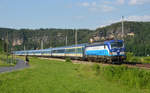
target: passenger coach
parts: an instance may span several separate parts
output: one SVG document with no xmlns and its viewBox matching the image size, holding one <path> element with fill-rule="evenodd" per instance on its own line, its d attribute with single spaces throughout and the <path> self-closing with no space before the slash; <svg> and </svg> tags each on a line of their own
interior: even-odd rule
<svg viewBox="0 0 150 93">
<path fill-rule="evenodd" d="M 12 52 L 16 55 L 21 55 L 38 56 L 42 56 L 53 57 L 66 58 L 70 57 L 68 58 L 73 58 L 85 60 L 88 60 L 102 62 L 115 62 L 113 61 L 121 62 L 125 60 L 126 58 L 125 52 L 125 48 L 124 44 L 122 40 L 109 40 L 111 41 L 106 41 L 97 43 L 89 44 L 82 44 L 69 46 L 63 47 L 51 48 L 47 49 L 35 50 L 19 51 Z"/>
</svg>

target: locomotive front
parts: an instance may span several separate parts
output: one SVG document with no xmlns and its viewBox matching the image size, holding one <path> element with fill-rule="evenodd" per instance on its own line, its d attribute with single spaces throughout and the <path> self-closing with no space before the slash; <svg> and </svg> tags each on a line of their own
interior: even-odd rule
<svg viewBox="0 0 150 93">
<path fill-rule="evenodd" d="M 109 54 L 110 54 L 112 60 L 115 61 L 120 61 L 120 62 L 125 60 L 126 58 L 125 52 L 125 48 L 123 40 L 112 40 L 106 43 L 109 45 L 109 50 L 110 50 Z"/>
</svg>

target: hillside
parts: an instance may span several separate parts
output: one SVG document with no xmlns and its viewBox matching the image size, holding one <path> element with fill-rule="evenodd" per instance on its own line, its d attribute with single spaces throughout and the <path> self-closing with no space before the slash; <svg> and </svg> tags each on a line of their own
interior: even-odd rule
<svg viewBox="0 0 150 93">
<path fill-rule="evenodd" d="M 68 38 L 68 45 L 71 45 L 75 43 L 74 34 L 75 34 L 75 30 L 73 29 L 22 29 L 18 30 L 16 29 L 0 28 L 0 39 L 5 39 L 6 33 L 8 30 L 9 38 L 9 47 L 12 47 L 13 45 L 14 50 L 23 50 L 25 45 L 26 50 L 27 49 L 40 49 L 41 44 L 42 40 L 44 44 L 44 48 L 54 47 L 61 46 L 65 46 L 66 34 Z M 126 49 L 128 52 L 132 52 L 137 56 L 145 56 L 150 55 L 150 39 L 149 41 L 150 35 L 150 22 L 125 22 L 124 25 L 124 37 L 126 45 Z M 78 44 L 82 43 L 86 43 L 89 42 L 90 37 L 91 38 L 96 42 L 102 41 L 108 39 L 113 38 L 117 39 L 121 39 L 122 32 L 121 29 L 121 23 L 115 23 L 106 27 L 98 28 L 95 30 L 83 29 L 78 29 Z"/>
<path fill-rule="evenodd" d="M 150 39 L 149 41 L 150 37 L 150 22 L 125 22 L 124 25 L 124 37 L 126 45 L 126 49 L 128 52 L 132 52 L 137 56 L 145 56 L 150 55 Z M 110 37 L 109 38 L 113 37 L 116 38 L 121 38 L 121 32 L 122 34 L 121 27 L 121 23 L 117 23 L 113 24 L 109 26 L 103 28 L 99 28 L 93 33 L 97 36 L 98 36 L 102 37 L 100 39 L 106 38 Z"/>
<path fill-rule="evenodd" d="M 61 46 L 65 46 L 65 44 L 66 34 L 68 37 L 68 45 L 71 45 L 75 43 L 75 39 L 74 39 L 75 37 L 74 36 L 75 30 L 71 29 L 37 29 L 33 30 L 29 29 L 22 29 L 18 30 L 14 29 L 1 28 L 0 31 L 0 38 L 6 39 L 5 38 L 7 30 L 9 35 L 8 38 L 9 36 L 9 41 L 11 45 L 8 46 L 12 47 L 12 46 L 17 50 L 23 50 L 25 45 L 26 49 L 40 49 L 41 44 L 42 40 L 44 44 L 44 48 L 54 47 Z M 78 43 L 85 43 L 89 41 L 89 39 L 88 41 L 90 34 L 94 31 L 85 29 L 80 30 L 79 28 L 78 33 Z"/>
</svg>

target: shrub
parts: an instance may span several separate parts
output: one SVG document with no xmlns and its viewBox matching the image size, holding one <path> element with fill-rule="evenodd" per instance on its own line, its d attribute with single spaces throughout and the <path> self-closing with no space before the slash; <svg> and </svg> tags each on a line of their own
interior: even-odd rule
<svg viewBox="0 0 150 93">
<path fill-rule="evenodd" d="M 129 52 L 126 53 L 127 58 L 126 61 L 131 62 L 133 57 L 133 53 Z"/>
<path fill-rule="evenodd" d="M 143 88 L 149 88 L 150 86 L 150 71 L 140 69 L 136 68 L 129 68 L 126 66 L 117 66 L 119 67 L 113 66 L 106 66 L 108 67 L 103 67 L 103 71 L 101 71 L 103 77 L 107 79 L 107 80 L 114 81 L 118 81 L 118 82 L 126 85 L 130 87 Z"/>
<path fill-rule="evenodd" d="M 150 57 L 146 57 L 144 58 L 140 58 L 144 60 L 142 62 L 146 63 L 150 63 Z"/>
<path fill-rule="evenodd" d="M 131 57 L 131 62 L 141 62 L 141 59 L 137 57 L 133 57 L 132 59 Z"/>
<path fill-rule="evenodd" d="M 66 58 L 65 61 L 66 62 L 72 62 L 70 58 Z"/>
<path fill-rule="evenodd" d="M 92 70 L 96 71 L 95 75 L 96 74 L 97 76 L 100 72 L 100 65 L 96 64 L 93 64 L 92 66 Z"/>
</svg>

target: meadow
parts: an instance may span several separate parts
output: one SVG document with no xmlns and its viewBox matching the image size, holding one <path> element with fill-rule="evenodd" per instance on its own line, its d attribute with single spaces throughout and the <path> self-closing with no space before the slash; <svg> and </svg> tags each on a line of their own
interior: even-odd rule
<svg viewBox="0 0 150 93">
<path fill-rule="evenodd" d="M 149 90 L 150 84 L 150 71 L 136 68 L 129 68 L 125 66 L 106 66 L 95 64 L 74 64 L 70 62 L 66 62 L 53 60 L 41 59 L 34 57 L 36 58 L 30 58 L 30 67 L 25 69 L 11 72 L 4 73 L 0 73 L 0 93 L 150 93 L 150 88 Z"/>
</svg>

